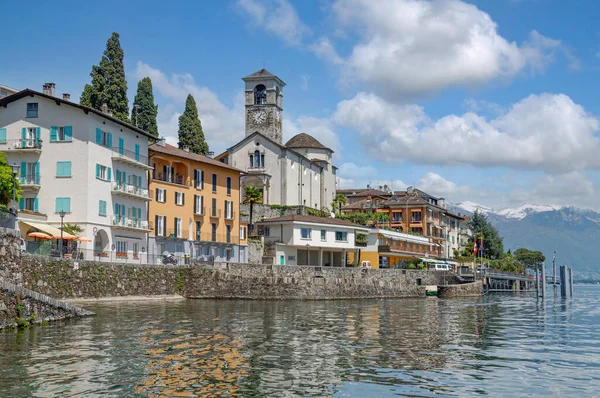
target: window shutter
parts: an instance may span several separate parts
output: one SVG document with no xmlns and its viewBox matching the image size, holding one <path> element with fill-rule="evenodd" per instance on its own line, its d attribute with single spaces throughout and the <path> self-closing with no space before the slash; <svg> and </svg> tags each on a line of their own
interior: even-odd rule
<svg viewBox="0 0 600 398">
<path fill-rule="evenodd" d="M 138 176 L 138 187 L 141 188 L 142 188 L 142 176 Z"/>
<path fill-rule="evenodd" d="M 123 216 L 122 220 L 122 224 L 124 224 L 125 206 L 126 205 L 121 205 L 121 210 L 120 214 Z"/>
<path fill-rule="evenodd" d="M 40 164 L 41 163 L 37 162 L 35 164 L 35 170 L 34 183 L 39 184 L 40 172 Z"/>
<path fill-rule="evenodd" d="M 204 170 L 200 171 L 201 177 L 201 185 L 200 189 L 204 189 L 204 171 L 202 171 Z"/>
<path fill-rule="evenodd" d="M 21 184 L 24 184 L 26 180 L 27 174 L 27 163 L 25 162 L 21 162 L 20 175 L 21 173 Z"/>
<path fill-rule="evenodd" d="M 97 128 L 96 131 L 96 143 L 98 144 L 102 144 L 102 130 L 99 128 Z"/>
<path fill-rule="evenodd" d="M 64 137 L 65 141 L 72 141 L 72 126 L 64 126 Z"/>
<path fill-rule="evenodd" d="M 198 195 L 194 195 L 194 214 L 198 213 Z"/>
<path fill-rule="evenodd" d="M 107 169 L 107 181 L 109 181 L 110 183 L 111 179 L 111 169 L 109 166 Z"/>
<path fill-rule="evenodd" d="M 50 129 L 50 142 L 54 142 L 57 141 L 57 135 L 58 127 L 56 126 L 51 126 Z"/>
<path fill-rule="evenodd" d="M 101 167 L 100 164 L 96 164 L 96 178 L 99 179 L 100 179 L 100 171 Z"/>
<path fill-rule="evenodd" d="M 7 139 L 6 128 L 0 128 L 0 143 L 6 143 L 7 141 Z"/>
<path fill-rule="evenodd" d="M 155 228 L 154 235 L 156 236 L 160 236 L 160 232 L 158 228 L 159 228 L 159 216 L 157 215 L 155 215 Z M 161 252 L 160 254 L 162 254 Z"/>
<path fill-rule="evenodd" d="M 24 127 L 23 126 L 21 133 L 22 133 L 21 136 L 22 139 L 26 139 L 27 137 L 27 129 Z"/>
<path fill-rule="evenodd" d="M 119 216 L 120 205 L 116 204 L 115 205 L 115 216 L 119 217 L 117 216 Z"/>
<path fill-rule="evenodd" d="M 112 148 L 112 133 L 108 133 L 107 136 L 107 146 L 110 148 Z"/>
<path fill-rule="evenodd" d="M 64 198 L 65 205 L 66 209 L 65 211 L 69 213 L 71 212 L 70 203 L 70 198 Z"/>
<path fill-rule="evenodd" d="M 138 220 L 142 220 L 142 209 L 140 208 L 136 209 L 138 210 Z"/>
<path fill-rule="evenodd" d="M 61 178 L 63 170 L 62 163 L 62 162 L 57 162 L 56 167 L 56 176 Z"/>
<path fill-rule="evenodd" d="M 121 181 L 121 174 L 120 170 L 116 169 L 115 172 L 115 181 L 118 183 L 122 182 Z"/>
<path fill-rule="evenodd" d="M 138 161 L 140 160 L 140 146 L 139 144 L 135 144 L 135 160 Z"/>
<path fill-rule="evenodd" d="M 127 182 L 127 173 L 124 171 L 122 171 L 122 182 L 125 183 Z"/>
<path fill-rule="evenodd" d="M 72 164 L 69 160 L 68 162 L 65 162 L 65 176 L 66 176 L 70 177 L 72 174 Z"/>
<path fill-rule="evenodd" d="M 25 206 L 25 200 L 22 196 L 19 201 L 19 208 L 20 210 L 24 210 Z"/>
<path fill-rule="evenodd" d="M 181 193 L 182 205 L 185 205 L 185 193 Z"/>
<path fill-rule="evenodd" d="M 39 211 L 38 204 L 38 198 L 34 198 L 33 203 L 33 210 L 34 212 L 38 212 Z"/>
<path fill-rule="evenodd" d="M 161 190 L 157 189 L 156 190 L 156 197 L 155 199 L 158 203 L 159 201 L 159 191 Z"/>
</svg>

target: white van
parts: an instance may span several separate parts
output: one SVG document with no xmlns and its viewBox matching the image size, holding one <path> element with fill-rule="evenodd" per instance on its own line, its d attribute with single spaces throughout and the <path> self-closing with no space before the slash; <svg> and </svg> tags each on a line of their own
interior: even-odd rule
<svg viewBox="0 0 600 398">
<path fill-rule="evenodd" d="M 450 271 L 451 269 L 449 264 L 437 263 L 433 264 L 432 263 L 429 267 L 429 270 L 438 271 Z"/>
</svg>

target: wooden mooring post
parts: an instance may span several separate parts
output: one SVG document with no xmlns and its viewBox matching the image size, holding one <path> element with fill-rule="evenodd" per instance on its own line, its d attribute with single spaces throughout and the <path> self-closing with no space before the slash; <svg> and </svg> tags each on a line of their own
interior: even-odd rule
<svg viewBox="0 0 600 398">
<path fill-rule="evenodd" d="M 573 273 L 572 268 L 561 265 L 560 268 L 560 279 L 561 297 L 566 298 L 573 298 Z"/>
</svg>

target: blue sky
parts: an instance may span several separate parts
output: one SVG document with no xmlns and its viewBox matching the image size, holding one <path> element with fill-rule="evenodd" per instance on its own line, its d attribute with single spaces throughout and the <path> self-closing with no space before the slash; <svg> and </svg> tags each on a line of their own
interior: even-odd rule
<svg viewBox="0 0 600 398">
<path fill-rule="evenodd" d="M 6 34 L 0 48 L 4 61 L 0 65 L 0 83 L 13 87 L 41 89 L 42 82 L 55 81 L 59 93 L 69 92 L 76 100 L 89 79 L 90 66 L 98 63 L 110 33 L 120 32 L 131 102 L 139 79 L 150 75 L 159 109 L 159 132 L 172 142 L 176 141 L 177 119 L 188 93 L 194 94 L 209 145 L 217 153 L 243 137 L 242 77 L 265 66 L 287 83 L 284 93 L 284 140 L 303 130 L 333 148 L 343 188 L 388 184 L 399 190 L 411 184 L 455 202 L 469 200 L 495 207 L 516 206 L 526 202 L 600 208 L 595 199 L 600 179 L 599 102 L 600 30 L 596 28 L 600 8 L 595 1 L 505 0 L 458 1 L 361 0 L 301 1 L 277 0 L 236 0 L 213 2 L 106 1 L 98 3 L 32 1 L 26 9 L 15 1 L 2 7 Z"/>
</svg>

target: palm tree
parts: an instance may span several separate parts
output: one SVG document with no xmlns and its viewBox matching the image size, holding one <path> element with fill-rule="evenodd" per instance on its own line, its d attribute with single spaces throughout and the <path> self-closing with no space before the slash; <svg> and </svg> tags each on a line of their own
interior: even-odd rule
<svg viewBox="0 0 600 398">
<path fill-rule="evenodd" d="M 253 229 L 253 206 L 256 202 L 260 204 L 263 203 L 263 194 L 262 190 L 256 187 L 252 186 L 246 186 L 244 193 L 244 199 L 243 204 L 250 204 L 250 221 L 249 225 L 251 232 Z"/>
<path fill-rule="evenodd" d="M 347 197 L 344 195 L 340 193 L 338 193 L 335 197 L 333 201 L 333 205 L 334 209 L 336 206 L 338 210 L 338 214 L 342 213 L 341 212 L 342 207 L 346 205 L 347 203 Z"/>
</svg>

